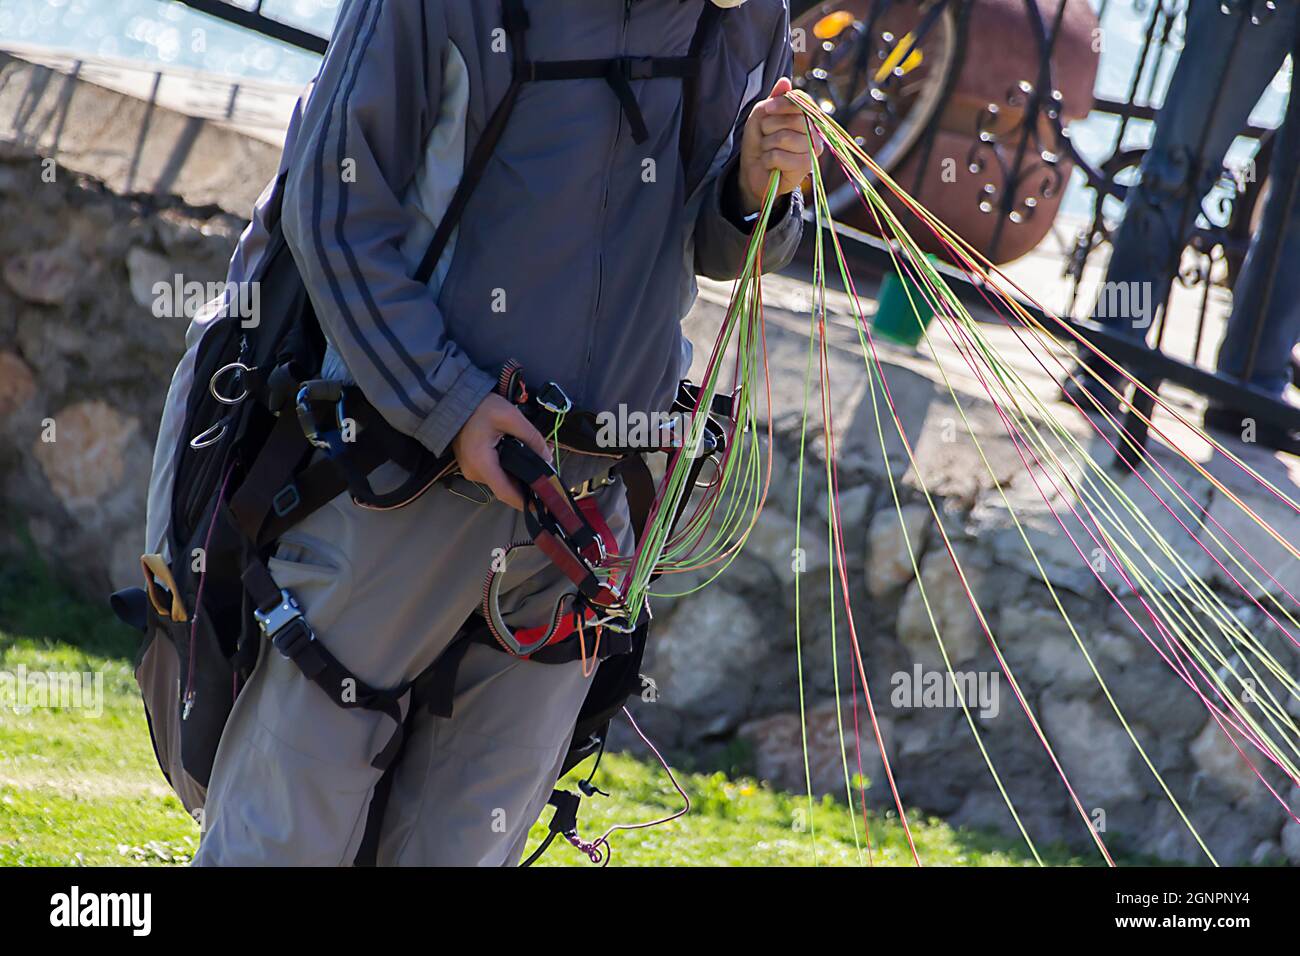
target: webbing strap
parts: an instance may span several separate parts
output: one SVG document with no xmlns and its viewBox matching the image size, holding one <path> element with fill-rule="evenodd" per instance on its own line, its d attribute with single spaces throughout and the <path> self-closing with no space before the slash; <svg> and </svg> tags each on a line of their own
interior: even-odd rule
<svg viewBox="0 0 1300 956">
<path fill-rule="evenodd" d="M 529 62 L 526 66 L 526 76 L 529 81 L 550 81 L 580 79 L 604 79 L 614 92 L 628 121 L 634 142 L 640 144 L 648 139 L 649 131 L 632 86 L 631 81 L 664 78 L 686 79 L 698 75 L 700 63 L 696 57 L 625 57 L 539 62 Z"/>
<path fill-rule="evenodd" d="M 289 481 L 311 449 L 296 418 L 291 415 L 280 415 L 240 486 L 230 498 L 229 509 L 236 525 L 244 537 L 250 541 L 256 541 L 265 518 L 272 509 L 275 496 Z"/>
<path fill-rule="evenodd" d="M 643 456 L 635 455 L 624 460 L 616 469 L 624 484 L 629 510 L 629 515 L 636 540 L 640 540 L 644 532 L 657 495 L 654 478 Z"/>
<path fill-rule="evenodd" d="M 507 436 L 497 445 L 501 466 L 506 473 L 524 484 L 532 498 L 537 502 L 554 524 L 568 539 L 586 560 L 597 564 L 602 558 L 599 536 L 582 515 L 552 467 L 517 439 Z"/>
<path fill-rule="evenodd" d="M 530 21 L 522 0 L 502 0 L 502 23 L 512 50 L 512 79 L 479 138 L 449 204 L 415 273 L 416 280 L 427 285 L 488 164 L 512 113 L 524 82 L 604 78 L 616 95 L 635 142 L 640 145 L 648 139 L 649 131 L 630 81 L 676 77 L 684 82 L 684 105 L 680 145 L 683 164 L 688 161 L 693 142 L 701 54 L 720 21 L 723 9 L 707 2 L 694 34 L 688 55 L 677 57 L 624 57 L 559 61 L 532 61 L 527 58 L 526 34 Z"/>
<path fill-rule="evenodd" d="M 371 867 L 377 864 L 379 839 L 395 776 L 396 765 L 402 754 L 418 712 L 424 708 L 436 717 L 451 718 L 456 678 L 460 664 L 472 641 L 463 627 L 435 662 L 419 675 L 411 684 L 411 699 L 399 742 L 391 760 L 373 791 L 362 839 L 353 863 L 359 867 Z"/>
<path fill-rule="evenodd" d="M 526 516 L 526 523 L 533 538 L 534 545 L 577 587 L 584 597 L 592 601 L 601 600 L 603 593 L 602 585 L 588 566 L 558 540 L 556 536 L 538 525 L 531 511 Z"/>
<path fill-rule="evenodd" d="M 528 661 L 550 665 L 570 664 L 583 658 L 583 650 L 576 639 L 569 638 L 562 641 L 550 644 L 528 655 Z M 602 635 L 599 646 L 594 652 L 589 650 L 586 656 L 591 657 L 593 652 L 598 661 L 628 653 L 632 650 L 635 635 L 606 628 Z"/>
<path fill-rule="evenodd" d="M 528 16 L 521 0 L 502 0 L 502 20 L 512 51 L 512 81 L 481 134 L 459 183 L 415 275 L 416 280 L 422 284 L 427 284 L 434 272 L 445 248 L 490 160 L 511 115 L 521 87 L 526 59 L 525 35 L 529 24 Z"/>
<path fill-rule="evenodd" d="M 355 420 L 357 440 L 341 443 L 339 452 L 301 467 L 311 449 L 297 417 L 287 412 L 281 414 L 228 505 L 236 526 L 248 541 L 260 547 L 269 544 L 347 489 L 364 506 L 384 510 L 410 502 L 450 469 L 454 459 L 450 452 L 436 458 L 417 441 L 393 428 L 354 387 L 347 388 L 347 414 Z M 369 474 L 388 461 L 395 461 L 410 475 L 398 488 L 382 494 L 374 491 L 368 480 Z"/>
<path fill-rule="evenodd" d="M 352 865 L 358 867 L 373 867 L 377 865 L 379 839 L 395 776 L 395 763 L 383 773 L 373 790 L 362 839 Z"/>
<path fill-rule="evenodd" d="M 682 122 L 679 139 L 680 154 L 683 166 L 689 176 L 689 163 L 694 148 L 696 117 L 698 110 L 698 73 L 684 78 Z M 705 48 L 719 26 L 724 9 L 711 1 L 704 4 L 689 50 L 689 56 L 699 62 L 705 53 Z"/>
<path fill-rule="evenodd" d="M 360 679 L 323 646 L 303 617 L 299 614 L 266 635 L 280 653 L 296 665 L 305 677 L 320 687 L 335 704 L 345 709 L 359 708 L 381 712 L 396 723 L 395 732 L 383 749 L 370 761 L 376 769 L 386 770 L 401 750 L 404 724 L 403 699 L 409 691 L 409 684 L 392 690 L 377 689 Z M 259 613 L 268 615 L 284 605 L 285 596 L 261 559 L 252 558 L 240 579 Z"/>
<path fill-rule="evenodd" d="M 530 61 L 525 65 L 526 77 L 529 81 L 548 81 L 578 79 L 607 79 L 616 76 L 626 81 L 662 78 L 684 78 L 695 76 L 699 71 L 699 61 L 692 56 L 670 57 L 645 57 L 624 56 L 611 58 L 580 59 L 557 61 Z"/>
</svg>

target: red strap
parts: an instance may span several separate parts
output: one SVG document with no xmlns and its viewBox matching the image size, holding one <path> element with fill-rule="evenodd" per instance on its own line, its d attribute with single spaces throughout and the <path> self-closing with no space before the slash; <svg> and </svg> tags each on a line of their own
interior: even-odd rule
<svg viewBox="0 0 1300 956">
<path fill-rule="evenodd" d="M 534 543 L 567 577 L 585 593 L 593 587 L 594 576 L 589 568 L 585 565 L 551 533 L 543 530 L 535 536 Z"/>
<path fill-rule="evenodd" d="M 599 509 L 594 498 L 588 497 L 577 501 L 577 507 L 589 525 L 593 528 L 603 541 L 608 554 L 613 555 L 617 553 L 617 541 Z"/>
<path fill-rule="evenodd" d="M 576 630 L 576 614 L 570 613 L 564 617 L 557 626 L 554 634 L 544 647 L 556 644 L 572 635 Z M 539 639 L 549 631 L 550 624 L 536 627 L 522 629 L 515 631 L 516 638 L 522 646 L 527 646 Z M 592 613 L 588 608 L 585 613 L 589 621 Z M 525 659 L 531 655 L 524 655 Z"/>
<path fill-rule="evenodd" d="M 614 554 L 617 547 L 617 541 L 593 498 L 584 498 L 576 503 L 583 516 L 604 541 L 608 553 Z M 557 644 L 574 634 L 577 628 L 577 613 L 571 613 L 564 618 L 548 642 L 546 646 Z M 541 638 L 548 631 L 550 624 L 516 631 L 516 636 L 521 644 L 527 645 Z M 550 557 L 555 560 L 548 548 L 551 544 L 558 548 L 568 560 L 572 562 L 572 557 L 549 535 L 543 534 L 550 541 L 544 546 L 539 539 L 536 544 Z M 589 607 L 583 611 L 585 621 L 592 621 L 596 615 L 595 610 Z M 616 570 L 610 579 L 618 585 L 620 575 Z"/>
<path fill-rule="evenodd" d="M 546 510 L 555 520 L 568 537 L 575 539 L 583 532 L 589 532 L 606 537 L 585 518 L 586 510 L 581 514 L 575 509 L 567 493 L 557 477 L 552 474 L 538 479 L 529 486 Z M 596 563 L 601 560 L 600 550 L 594 540 L 577 549 L 589 562 Z"/>
</svg>

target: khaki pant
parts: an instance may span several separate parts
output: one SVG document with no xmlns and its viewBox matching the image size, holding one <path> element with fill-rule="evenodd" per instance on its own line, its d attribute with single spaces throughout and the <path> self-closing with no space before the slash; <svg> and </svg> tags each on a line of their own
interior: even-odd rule
<svg viewBox="0 0 1300 956">
<path fill-rule="evenodd" d="M 342 495 L 285 535 L 270 569 L 278 584 L 296 595 L 319 640 L 364 682 L 377 687 L 394 687 L 413 678 L 436 659 L 481 600 L 485 576 L 499 548 L 530 540 L 522 516 L 464 482 L 437 486 L 410 506 L 393 512 L 369 512 Z M 528 832 L 547 802 L 588 687 L 580 663 L 549 665 L 520 660 L 486 646 L 474 645 L 460 666 L 450 720 L 419 712 L 395 777 L 379 845 L 380 865 L 515 865 L 523 854 Z M 369 765 L 395 729 L 392 721 L 376 711 L 340 708 L 269 645 L 232 713 L 216 756 L 196 865 L 349 865 L 357 854 L 378 772 Z M 511 554 L 502 607 L 513 627 L 547 623 L 559 595 L 575 590 L 539 551 L 530 547 Z M 601 490 L 596 499 L 624 553 L 630 549 L 631 535 L 621 482 Z M 562 471 L 570 486 L 600 471 L 610 463 L 569 456 Z"/>
</svg>

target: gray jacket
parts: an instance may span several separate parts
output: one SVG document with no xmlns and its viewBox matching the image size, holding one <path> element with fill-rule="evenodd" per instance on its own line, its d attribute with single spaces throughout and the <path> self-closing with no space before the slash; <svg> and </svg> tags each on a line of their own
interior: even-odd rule
<svg viewBox="0 0 1300 956">
<path fill-rule="evenodd" d="M 679 324 L 696 295 L 695 274 L 731 279 L 741 267 L 749 229 L 730 208 L 728 187 L 748 112 L 789 69 L 788 12 L 784 0 L 753 0 L 723 13 L 715 40 L 704 52 L 692 153 L 684 164 L 679 153 L 684 81 L 667 77 L 632 81 L 650 138 L 635 144 L 618 98 L 603 79 L 529 82 L 429 286 L 411 278 L 452 195 L 470 151 L 511 79 L 511 57 L 493 0 L 347 0 L 317 80 L 293 116 L 282 161 L 284 231 L 334 355 L 389 422 L 440 453 L 493 386 L 500 363 L 517 358 L 530 382 L 556 381 L 582 409 L 650 411 L 669 407 L 689 351 Z M 706 0 L 528 0 L 527 54 L 537 61 L 636 56 L 686 55 Z M 791 259 L 801 232 L 801 203 L 797 194 L 778 205 L 764 251 L 765 268 L 781 268 Z M 236 254 L 231 279 L 238 282 L 265 244 L 265 223 L 259 213 Z M 258 205 L 261 214 L 274 194 L 270 188 Z"/>
</svg>

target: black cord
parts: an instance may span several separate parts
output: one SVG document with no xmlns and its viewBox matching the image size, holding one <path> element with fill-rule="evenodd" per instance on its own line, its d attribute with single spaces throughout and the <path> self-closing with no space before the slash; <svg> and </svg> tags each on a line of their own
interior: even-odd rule
<svg viewBox="0 0 1300 956">
<path fill-rule="evenodd" d="M 519 865 L 522 867 L 529 867 L 544 854 L 554 840 L 557 835 L 557 831 L 551 831 L 533 853 Z"/>
<path fill-rule="evenodd" d="M 592 784 L 592 782 L 599 768 L 606 746 L 606 737 L 602 737 L 600 743 L 595 763 L 587 778 L 578 784 L 579 788 L 586 796 L 590 797 L 597 793 L 606 797 L 611 796 Z"/>
</svg>

